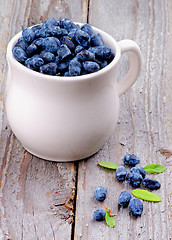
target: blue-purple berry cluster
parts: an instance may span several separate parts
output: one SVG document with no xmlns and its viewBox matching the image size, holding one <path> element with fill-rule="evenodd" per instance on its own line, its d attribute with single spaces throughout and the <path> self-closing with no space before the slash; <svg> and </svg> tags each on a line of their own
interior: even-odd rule
<svg viewBox="0 0 172 240">
<path fill-rule="evenodd" d="M 160 188 L 161 184 L 157 181 L 153 179 L 149 178 L 145 178 L 146 176 L 146 172 L 144 168 L 140 166 L 135 166 L 140 163 L 140 159 L 136 156 L 133 154 L 126 154 L 123 159 L 124 164 L 128 165 L 128 166 L 132 167 L 129 173 L 127 173 L 127 169 L 123 166 L 122 165 L 117 168 L 115 176 L 118 181 L 125 181 L 129 183 L 132 187 L 137 188 L 141 186 L 141 185 L 151 190 L 156 190 Z"/>
<path fill-rule="evenodd" d="M 124 191 L 120 193 L 118 200 L 118 204 L 123 207 L 126 208 L 129 206 L 129 209 L 132 214 L 132 215 L 136 217 L 141 216 L 141 215 L 143 211 L 143 205 L 140 199 L 134 198 L 132 198 L 131 193 L 127 191 Z"/>
<path fill-rule="evenodd" d="M 13 55 L 16 60 L 28 68 L 41 73 L 50 75 L 59 76 L 78 76 L 93 73 L 103 68 L 109 64 L 114 58 L 115 54 L 112 49 L 108 46 L 104 44 L 102 37 L 100 34 L 93 33 L 93 29 L 90 24 L 85 23 L 81 27 L 68 18 L 60 19 L 58 22 L 55 18 L 51 18 L 42 24 L 37 25 L 30 28 L 25 28 L 22 32 L 22 36 L 15 45 L 13 49 Z"/>
</svg>

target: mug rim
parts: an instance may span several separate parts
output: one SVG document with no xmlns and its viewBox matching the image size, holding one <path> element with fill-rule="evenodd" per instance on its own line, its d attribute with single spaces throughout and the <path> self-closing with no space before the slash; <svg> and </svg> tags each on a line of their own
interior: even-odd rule
<svg viewBox="0 0 172 240">
<path fill-rule="evenodd" d="M 113 60 L 105 67 L 101 69 L 96 72 L 83 75 L 75 76 L 57 76 L 45 74 L 38 72 L 28 68 L 16 60 L 13 55 L 12 50 L 17 41 L 21 36 L 22 38 L 22 31 L 21 31 L 12 37 L 7 46 L 7 52 L 6 56 L 8 61 L 10 60 L 16 67 L 23 71 L 26 71 L 28 74 L 35 75 L 35 77 L 43 78 L 48 80 L 51 81 L 62 81 L 66 82 L 77 81 L 77 82 L 81 80 L 82 81 L 85 79 L 89 79 L 94 77 L 98 77 L 103 74 L 104 74 L 113 68 L 118 62 L 120 58 L 121 54 L 121 52 L 117 42 L 111 35 L 98 28 L 91 25 L 93 29 L 93 32 L 98 33 L 100 33 L 103 38 L 104 38 L 104 36 L 109 39 L 113 44 L 115 49 L 114 49 L 111 47 L 115 52 L 115 56 Z M 79 24 L 81 26 L 85 23 L 74 22 L 75 24 Z M 29 28 L 36 26 L 34 25 Z"/>
</svg>

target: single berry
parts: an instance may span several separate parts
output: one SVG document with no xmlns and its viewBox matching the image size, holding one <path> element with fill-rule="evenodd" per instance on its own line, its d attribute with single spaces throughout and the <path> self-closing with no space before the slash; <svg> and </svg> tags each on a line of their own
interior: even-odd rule
<svg viewBox="0 0 172 240">
<path fill-rule="evenodd" d="M 84 31 L 80 30 L 77 30 L 75 33 L 75 39 L 79 45 L 83 46 L 84 47 L 88 47 L 90 43 L 90 37 L 88 33 Z"/>
<path fill-rule="evenodd" d="M 71 31 L 71 30 L 76 28 L 75 25 L 70 18 L 63 18 L 65 19 L 60 19 L 59 22 L 60 27 L 66 29 L 68 32 Z"/>
<path fill-rule="evenodd" d="M 95 59 L 95 63 L 96 61 L 99 65 L 101 69 L 107 66 L 108 64 L 109 63 L 105 60 L 101 59 Z"/>
<path fill-rule="evenodd" d="M 102 209 L 98 209 L 94 211 L 93 216 L 95 220 L 100 221 L 104 220 L 105 218 L 105 210 Z"/>
<path fill-rule="evenodd" d="M 74 58 L 74 59 L 71 60 L 69 64 L 69 76 L 79 76 L 81 72 L 82 65 L 81 64 L 78 60 Z"/>
<path fill-rule="evenodd" d="M 97 59 L 101 59 L 108 60 L 113 58 L 114 57 L 114 53 L 111 48 L 105 45 L 99 45 L 101 46 L 90 47 L 88 50 L 94 53 Z"/>
<path fill-rule="evenodd" d="M 59 49 L 58 52 L 57 52 L 60 59 L 60 60 L 64 61 L 62 60 L 66 60 L 71 59 L 72 55 L 70 50 L 67 46 L 66 44 L 62 44 Z"/>
<path fill-rule="evenodd" d="M 55 25 L 53 25 L 49 26 L 46 30 L 46 33 L 50 35 L 58 38 L 62 36 L 62 32 L 59 26 Z"/>
<path fill-rule="evenodd" d="M 135 166 L 137 167 L 132 167 L 130 171 L 131 172 L 137 172 L 141 174 L 144 179 L 146 175 L 146 172 L 144 168 L 140 166 Z"/>
<path fill-rule="evenodd" d="M 91 36 L 93 34 L 93 30 L 90 24 L 86 23 L 82 25 L 81 30 L 86 32 L 87 33 Z"/>
<path fill-rule="evenodd" d="M 126 191 L 124 191 L 120 193 L 118 200 L 119 205 L 124 207 L 125 209 L 127 207 L 132 197 L 130 192 Z"/>
<path fill-rule="evenodd" d="M 43 59 L 38 56 L 34 56 L 30 58 L 28 58 L 25 62 L 25 66 L 30 69 L 37 71 L 39 71 L 39 69 L 42 65 L 43 67 L 44 62 Z"/>
<path fill-rule="evenodd" d="M 79 59 L 77 60 L 82 62 L 89 61 L 94 61 L 95 59 L 95 54 L 87 50 L 83 50 L 79 52 L 76 56 L 76 58 Z"/>
<path fill-rule="evenodd" d="M 51 27 L 52 26 L 58 26 L 58 21 L 54 18 L 53 18 L 46 20 L 42 25 L 42 27 L 46 29 L 47 28 Z"/>
<path fill-rule="evenodd" d="M 67 76 L 66 77 L 70 76 L 68 71 L 66 71 L 63 76 Z"/>
<path fill-rule="evenodd" d="M 34 33 L 41 29 L 42 28 L 42 24 L 38 24 L 40 25 L 36 25 L 31 28 Z"/>
<path fill-rule="evenodd" d="M 37 46 L 33 43 L 32 43 L 27 47 L 26 52 L 29 57 L 30 57 L 36 54 L 37 54 Z"/>
<path fill-rule="evenodd" d="M 75 38 L 75 34 L 77 30 L 77 29 L 73 29 L 67 34 L 70 39 L 74 42 L 76 41 Z M 78 29 L 78 30 L 79 30 L 80 29 Z"/>
<path fill-rule="evenodd" d="M 91 37 L 91 44 L 94 48 L 94 46 L 98 46 L 103 45 L 103 40 L 100 34 L 99 33 L 97 34 L 93 34 Z"/>
<path fill-rule="evenodd" d="M 45 44 L 44 43 L 45 39 L 43 38 L 39 38 L 37 39 L 36 39 L 32 42 L 37 46 L 38 50 L 39 51 L 43 51 L 41 50 L 45 49 Z"/>
<path fill-rule="evenodd" d="M 153 179 L 149 178 L 146 178 L 142 181 L 142 185 L 150 189 L 151 190 L 156 190 L 160 188 L 161 184 L 157 181 Z"/>
<path fill-rule="evenodd" d="M 13 53 L 14 58 L 19 62 L 22 63 L 24 63 L 27 58 L 27 55 L 25 51 L 20 47 L 16 46 L 17 47 L 14 47 L 12 51 Z"/>
<path fill-rule="evenodd" d="M 82 51 L 83 49 L 84 51 L 84 47 L 79 45 L 77 46 L 76 46 L 75 50 L 75 54 L 76 54 Z"/>
<path fill-rule="evenodd" d="M 118 166 L 116 170 L 116 174 L 115 175 L 116 179 L 120 181 L 124 181 L 126 177 L 127 173 L 127 171 L 125 167 L 123 166 Z"/>
<path fill-rule="evenodd" d="M 57 52 L 58 49 L 60 45 L 60 41 L 57 39 L 53 37 L 47 37 L 46 39 L 45 37 L 44 43 L 46 52 L 47 51 L 53 53 Z"/>
<path fill-rule="evenodd" d="M 53 62 L 46 64 L 40 67 L 40 72 L 46 74 L 51 75 L 55 75 L 57 70 L 57 66 L 56 63 L 51 63 Z"/>
<path fill-rule="evenodd" d="M 97 200 L 102 201 L 104 201 L 107 195 L 107 189 L 105 187 L 99 186 L 95 188 L 94 193 L 95 196 Z"/>
<path fill-rule="evenodd" d="M 42 28 L 40 29 L 39 30 L 35 32 L 35 39 L 40 38 L 45 38 L 50 37 L 50 33 L 48 33 L 47 29 Z"/>
<path fill-rule="evenodd" d="M 25 52 L 28 46 L 28 43 L 26 42 L 25 41 L 23 37 L 19 38 L 15 46 L 21 47 Z"/>
<path fill-rule="evenodd" d="M 136 188 L 140 186 L 142 182 L 143 178 L 141 174 L 136 172 L 132 172 L 131 174 L 131 172 L 126 175 L 126 180 L 131 186 Z"/>
<path fill-rule="evenodd" d="M 57 64 L 57 67 L 60 72 L 64 72 L 68 71 L 69 61 L 64 61 L 66 62 L 59 62 L 61 63 Z"/>
<path fill-rule="evenodd" d="M 85 61 L 84 63 L 83 61 L 83 66 L 84 70 L 88 73 L 92 73 L 97 72 L 100 68 L 100 67 L 96 62 L 90 61 Z"/>
<path fill-rule="evenodd" d="M 44 50 L 44 52 L 43 50 L 40 54 L 40 56 L 44 61 L 45 62 L 53 62 L 55 59 L 55 57 L 53 53 L 49 52 L 48 52 Z"/>
<path fill-rule="evenodd" d="M 138 157 L 136 155 L 132 154 L 126 154 L 123 159 L 123 162 L 127 165 L 132 167 L 140 163 L 140 161 Z"/>
<path fill-rule="evenodd" d="M 28 28 L 23 29 L 22 33 L 23 39 L 24 37 L 25 42 L 30 43 L 34 40 L 35 36 L 35 35 L 34 31 L 30 28 L 26 27 Z"/>
<path fill-rule="evenodd" d="M 141 201 L 139 200 L 141 199 L 134 198 L 130 200 L 129 205 L 129 209 L 132 214 L 137 217 L 137 216 L 141 216 L 141 215 L 143 211 L 143 205 Z"/>
<path fill-rule="evenodd" d="M 71 51 L 74 51 L 75 49 L 75 45 L 71 39 L 69 39 L 71 38 L 67 36 L 63 36 L 60 40 L 61 43 L 66 45 Z"/>
</svg>

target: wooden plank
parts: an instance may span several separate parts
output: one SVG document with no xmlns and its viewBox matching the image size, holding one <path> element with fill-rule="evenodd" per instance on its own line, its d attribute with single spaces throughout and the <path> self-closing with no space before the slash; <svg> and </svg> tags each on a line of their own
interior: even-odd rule
<svg viewBox="0 0 172 240">
<path fill-rule="evenodd" d="M 22 240 L 39 239 L 43 240 L 62 239 L 71 239 L 73 215 L 73 209 L 75 190 L 75 182 L 76 168 L 74 163 L 55 163 L 41 160 L 41 159 L 34 157 L 23 149 L 20 143 L 11 132 L 5 112 L 5 95 L 4 97 L 7 70 L 6 55 L 6 50 L 9 40 L 18 32 L 25 27 L 30 25 L 39 23 L 51 17 L 59 19 L 63 17 L 70 17 L 75 21 L 86 21 L 87 7 L 87 1 L 68 0 L 62 1 L 56 1 L 50 0 L 42 1 L 38 0 L 29 1 L 25 0 L 21 1 L 0 0 L 0 92 L 0 239 Z"/>
<path fill-rule="evenodd" d="M 127 239 L 131 240 L 146 239 L 156 240 L 167 239 L 172 239 L 172 191 L 171 180 L 172 176 L 171 151 L 170 146 L 172 142 L 171 133 L 171 120 L 172 116 L 171 107 L 172 98 L 171 93 L 171 79 L 172 75 L 171 68 L 172 50 L 171 45 L 172 27 L 172 5 L 170 1 L 146 1 L 142 0 L 138 1 L 112 0 L 91 0 L 89 10 L 89 22 L 93 25 L 109 33 L 118 41 L 127 38 L 135 40 L 139 45 L 141 49 L 143 57 L 143 65 L 141 74 L 138 80 L 134 86 L 120 98 L 120 112 L 119 123 L 111 137 L 97 154 L 86 160 L 79 163 L 77 194 L 75 230 L 75 239 L 91 240 L 102 239 Z M 119 184 L 115 179 L 113 171 L 104 170 L 96 165 L 101 160 L 106 160 L 114 162 L 118 164 L 122 164 L 121 158 L 127 153 L 135 153 L 141 160 L 141 166 L 151 163 L 160 163 L 166 166 L 167 170 L 163 173 L 158 175 L 149 176 L 160 181 L 162 187 L 155 192 L 160 195 L 162 199 L 161 203 L 153 203 L 143 202 L 144 206 L 144 211 L 141 218 L 135 219 L 129 213 L 128 209 L 123 209 L 118 207 L 118 197 L 121 191 L 126 190 L 132 191 L 132 188 L 126 183 Z M 94 197 L 93 192 L 94 188 L 100 185 L 106 186 L 108 190 L 108 194 L 107 198 L 103 204 L 111 208 L 114 213 L 117 213 L 116 220 L 116 225 L 114 229 L 109 228 L 105 223 L 94 221 L 92 215 L 94 210 L 100 207 Z M 124 75 L 127 69 L 126 57 L 124 56 L 119 67 L 119 79 Z"/>
</svg>

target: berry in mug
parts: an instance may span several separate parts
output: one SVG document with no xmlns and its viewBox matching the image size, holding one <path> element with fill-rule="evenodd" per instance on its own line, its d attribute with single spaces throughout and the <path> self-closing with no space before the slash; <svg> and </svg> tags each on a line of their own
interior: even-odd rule
<svg viewBox="0 0 172 240">
<path fill-rule="evenodd" d="M 51 18 L 43 23 L 30 28 L 28 27 L 22 31 L 22 37 L 18 39 L 18 41 L 13 48 L 13 55 L 16 60 L 30 69 L 41 73 L 56 76 L 78 76 L 96 72 L 105 67 L 114 59 L 115 55 L 114 51 L 108 46 L 104 44 L 102 37 L 99 33 L 93 33 L 93 29 L 90 24 L 86 23 L 81 26 L 72 22 L 72 20 L 68 18 L 63 18 L 58 21 L 54 18 Z"/>
</svg>

